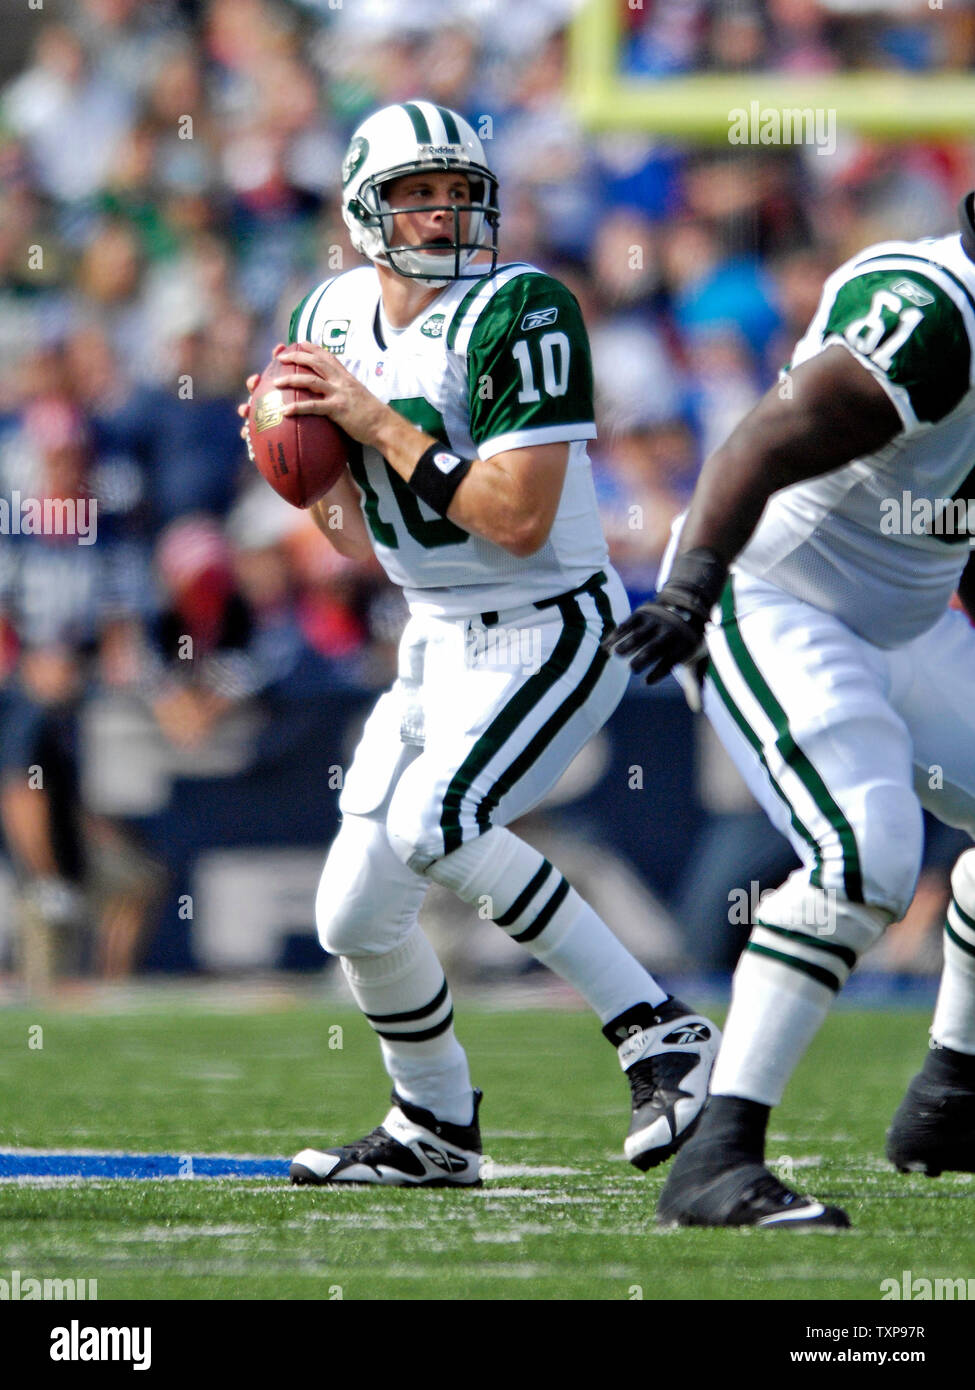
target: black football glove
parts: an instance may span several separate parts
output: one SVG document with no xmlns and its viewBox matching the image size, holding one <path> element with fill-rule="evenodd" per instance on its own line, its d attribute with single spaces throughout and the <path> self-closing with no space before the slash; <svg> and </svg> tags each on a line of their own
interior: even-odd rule
<svg viewBox="0 0 975 1390">
<path fill-rule="evenodd" d="M 727 574 L 727 566 L 714 552 L 700 547 L 678 555 L 665 585 L 653 601 L 641 605 L 602 642 L 604 650 L 629 658 L 632 670 L 638 674 L 646 671 L 646 684 L 657 683 L 676 665 L 692 662 L 702 646 L 705 627 L 713 607 L 720 597 Z"/>
</svg>

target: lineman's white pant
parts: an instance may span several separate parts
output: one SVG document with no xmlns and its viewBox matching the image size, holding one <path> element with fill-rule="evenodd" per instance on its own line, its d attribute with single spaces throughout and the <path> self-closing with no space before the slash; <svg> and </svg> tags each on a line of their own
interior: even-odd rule
<svg viewBox="0 0 975 1390">
<path fill-rule="evenodd" d="M 869 908 L 846 944 L 858 955 L 884 922 L 900 919 L 912 899 L 923 851 L 922 805 L 943 822 L 975 833 L 975 634 L 963 614 L 949 610 L 934 628 L 905 647 L 885 651 L 862 639 L 837 619 L 764 582 L 738 573 L 724 591 L 720 620 L 709 631 L 710 666 L 703 707 L 752 791 L 775 825 L 788 837 L 803 862 L 802 878 L 814 897 L 820 889 L 842 903 Z M 785 921 L 778 923 L 825 936 L 814 922 Z M 774 921 L 774 894 L 762 904 L 762 922 Z M 791 884 L 786 912 L 796 913 L 797 883 Z"/>
</svg>

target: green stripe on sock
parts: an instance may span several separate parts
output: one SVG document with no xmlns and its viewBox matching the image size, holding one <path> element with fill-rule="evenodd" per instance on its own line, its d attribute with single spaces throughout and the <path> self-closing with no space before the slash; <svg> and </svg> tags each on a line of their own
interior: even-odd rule
<svg viewBox="0 0 975 1390">
<path fill-rule="evenodd" d="M 975 919 L 966 912 L 959 904 L 954 896 L 951 898 L 951 904 L 967 927 L 975 931 Z"/>
<path fill-rule="evenodd" d="M 551 872 L 553 867 L 548 860 L 544 858 L 542 865 L 522 892 L 515 900 L 506 912 L 500 916 L 493 919 L 496 925 L 505 928 L 515 921 L 525 910 Z"/>
<path fill-rule="evenodd" d="M 801 959 L 749 941 L 746 946 L 746 950 L 775 960 L 805 974 L 835 993 L 841 988 L 841 982 L 832 972 Z"/>
<path fill-rule="evenodd" d="M 427 1029 L 421 1031 L 406 1033 L 389 1032 L 378 1028 L 374 1029 L 378 1036 L 390 1041 L 414 1043 L 429 1040 L 445 1032 L 452 1024 L 454 1015 L 452 1008 L 448 1015 L 439 1023 Z"/>
<path fill-rule="evenodd" d="M 836 831 L 843 855 L 843 875 L 845 896 L 852 902 L 863 903 L 862 874 L 854 830 L 808 757 L 796 743 L 789 727 L 788 716 L 774 695 L 747 648 L 741 635 L 735 610 L 732 579 L 726 586 L 721 602 L 723 626 L 730 651 L 742 678 L 776 729 L 776 748 L 804 785 L 820 811 Z M 822 888 L 821 877 L 810 880 Z"/>
<path fill-rule="evenodd" d="M 445 1002 L 448 992 L 448 985 L 445 977 L 443 984 L 434 998 L 420 1008 L 403 1012 L 384 1015 L 365 1013 L 365 1017 L 372 1023 L 397 1023 L 417 1020 L 433 1012 Z"/>
<path fill-rule="evenodd" d="M 789 940 L 798 942 L 825 953 L 834 955 L 852 970 L 857 962 L 857 954 L 850 948 L 823 941 L 819 937 L 814 938 L 811 934 L 788 929 L 765 922 L 761 918 L 757 918 L 755 925 Z"/>
<path fill-rule="evenodd" d="M 522 932 L 511 937 L 512 940 L 522 943 L 535 939 L 544 929 L 548 924 L 569 893 L 571 887 L 565 877 L 560 875 L 560 882 L 553 893 L 532 924 Z"/>
<path fill-rule="evenodd" d="M 946 934 L 954 944 L 975 958 L 975 947 L 959 935 L 952 927 L 949 921 L 946 918 L 945 925 L 945 930 Z"/>
</svg>

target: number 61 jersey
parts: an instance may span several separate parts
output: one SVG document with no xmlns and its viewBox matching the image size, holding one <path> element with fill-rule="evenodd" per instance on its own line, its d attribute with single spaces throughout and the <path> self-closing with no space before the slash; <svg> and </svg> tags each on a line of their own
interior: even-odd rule
<svg viewBox="0 0 975 1390">
<path fill-rule="evenodd" d="M 381 309 L 379 276 L 371 266 L 354 269 L 320 284 L 292 314 L 288 338 L 325 347 L 377 397 L 460 456 L 486 459 L 507 450 L 562 442 L 569 444 L 568 472 L 547 544 L 530 557 L 519 557 L 439 516 L 420 500 L 374 448 L 365 448 L 349 462 L 377 556 L 392 582 L 402 587 L 413 612 L 457 617 L 518 607 L 571 590 L 608 563 L 585 442 L 595 437 L 590 352 L 578 304 L 564 285 L 527 264 L 509 264 L 479 280 L 451 282 L 404 330 L 391 330 Z"/>
<path fill-rule="evenodd" d="M 961 206 L 961 235 L 872 245 L 827 278 L 818 310 L 794 354 L 794 366 L 839 343 L 875 377 L 896 409 L 902 428 L 885 447 L 827 474 L 774 494 L 753 537 L 737 562 L 737 567 L 839 617 L 847 626 L 881 648 L 896 648 L 928 630 L 942 616 L 975 541 L 975 230 L 970 193 Z"/>
</svg>

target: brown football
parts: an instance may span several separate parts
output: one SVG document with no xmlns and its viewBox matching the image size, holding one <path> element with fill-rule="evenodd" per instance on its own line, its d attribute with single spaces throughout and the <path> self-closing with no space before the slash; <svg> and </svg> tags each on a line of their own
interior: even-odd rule
<svg viewBox="0 0 975 1390">
<path fill-rule="evenodd" d="M 297 400 L 313 399 L 313 393 L 276 386 L 277 378 L 294 374 L 298 369 L 275 358 L 264 369 L 250 399 L 248 429 L 251 457 L 266 480 L 281 497 L 298 508 L 309 508 L 336 484 L 347 462 L 350 441 L 341 429 L 325 415 L 284 416 L 283 407 Z"/>
</svg>

